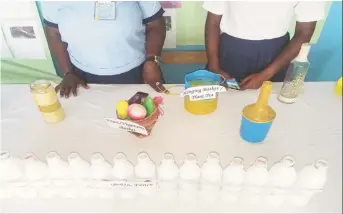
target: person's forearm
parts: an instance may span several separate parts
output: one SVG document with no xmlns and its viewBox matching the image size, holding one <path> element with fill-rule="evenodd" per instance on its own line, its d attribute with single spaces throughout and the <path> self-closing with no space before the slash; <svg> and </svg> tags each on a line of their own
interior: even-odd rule
<svg viewBox="0 0 343 214">
<path fill-rule="evenodd" d="M 271 78 L 283 68 L 286 66 L 298 55 L 301 48 L 302 44 L 310 42 L 312 36 L 315 29 L 316 23 L 317 22 L 309 22 L 307 23 L 297 23 L 294 37 L 292 38 L 290 42 L 284 49 L 281 53 L 265 70 L 266 75 L 267 75 Z"/>
<path fill-rule="evenodd" d="M 213 14 L 209 12 L 207 16 L 205 27 L 205 41 L 206 53 L 208 61 L 208 69 L 214 72 L 218 72 L 220 70 L 219 57 L 220 36 L 220 24 L 221 16 Z"/>
<path fill-rule="evenodd" d="M 165 22 L 163 17 L 160 18 L 146 25 L 146 55 L 147 57 L 152 56 L 161 56 L 161 54 L 165 39 L 166 35 L 166 29 Z"/>
<path fill-rule="evenodd" d="M 48 44 L 50 48 L 51 51 L 55 57 L 58 63 L 58 65 L 64 74 L 71 72 L 72 68 L 68 52 L 67 51 L 67 44 L 62 42 L 60 33 L 59 33 L 58 29 L 47 26 L 46 27 L 46 33 Z"/>
</svg>

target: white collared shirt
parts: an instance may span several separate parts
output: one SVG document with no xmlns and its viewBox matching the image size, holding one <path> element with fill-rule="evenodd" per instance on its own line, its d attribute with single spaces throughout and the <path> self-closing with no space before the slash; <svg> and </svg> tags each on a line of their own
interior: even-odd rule
<svg viewBox="0 0 343 214">
<path fill-rule="evenodd" d="M 277 38 L 285 35 L 287 32 L 295 15 L 295 21 L 302 22 L 308 22 L 317 21 L 325 18 L 325 11 L 326 1 L 271 1 L 267 2 L 247 1 L 205 1 L 203 7 L 208 11 L 217 15 L 222 15 L 222 17 L 220 25 L 221 31 L 237 38 L 252 40 L 260 40 Z"/>
</svg>

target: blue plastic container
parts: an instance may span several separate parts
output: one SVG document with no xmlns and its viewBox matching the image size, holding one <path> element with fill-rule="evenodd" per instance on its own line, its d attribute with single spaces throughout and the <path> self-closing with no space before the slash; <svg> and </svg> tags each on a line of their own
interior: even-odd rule
<svg viewBox="0 0 343 214">
<path fill-rule="evenodd" d="M 253 143 L 258 143 L 264 141 L 267 136 L 273 122 L 276 116 L 275 112 L 268 104 L 269 97 L 271 93 L 272 88 L 272 84 L 269 80 L 263 83 L 257 102 L 253 104 L 248 105 L 243 109 L 242 114 L 242 118 L 240 130 L 240 134 L 243 139 L 248 142 Z"/>
<path fill-rule="evenodd" d="M 187 89 L 191 87 L 191 86 L 189 83 L 189 82 L 194 81 L 200 81 L 202 80 L 207 81 L 218 82 L 218 86 L 219 84 L 221 79 L 220 75 L 214 73 L 206 70 L 199 70 L 195 71 L 185 75 L 184 81 L 185 83 L 185 89 Z"/>
<path fill-rule="evenodd" d="M 246 141 L 252 143 L 258 143 L 264 141 L 271 127 L 273 121 L 267 122 L 254 122 L 248 119 L 243 115 L 242 118 L 240 132 L 241 137 Z"/>
</svg>

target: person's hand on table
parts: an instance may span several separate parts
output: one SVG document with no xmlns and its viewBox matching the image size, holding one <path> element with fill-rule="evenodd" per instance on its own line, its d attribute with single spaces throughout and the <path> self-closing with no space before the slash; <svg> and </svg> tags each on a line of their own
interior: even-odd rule
<svg viewBox="0 0 343 214">
<path fill-rule="evenodd" d="M 162 73 L 160 67 L 154 62 L 147 61 L 144 65 L 143 68 L 143 75 L 142 73 L 144 83 L 147 84 L 148 84 L 157 92 L 168 92 L 165 88 L 162 83 Z"/>
<path fill-rule="evenodd" d="M 69 97 L 71 93 L 75 96 L 77 96 L 77 89 L 80 85 L 81 86 L 86 89 L 88 89 L 89 88 L 85 80 L 74 72 L 69 72 L 67 73 L 66 73 L 63 79 L 59 85 L 57 85 L 55 89 L 57 93 L 60 92 L 60 96 L 63 97 L 67 98 Z"/>
<path fill-rule="evenodd" d="M 270 78 L 270 76 L 263 72 L 258 73 L 252 74 L 243 79 L 240 83 L 240 87 L 242 90 L 249 89 L 259 89 L 262 85 L 264 81 L 268 81 Z"/>
</svg>

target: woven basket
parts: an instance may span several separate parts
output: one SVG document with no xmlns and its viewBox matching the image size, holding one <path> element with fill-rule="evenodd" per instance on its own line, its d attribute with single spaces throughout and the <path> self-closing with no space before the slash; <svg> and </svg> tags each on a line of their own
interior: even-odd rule
<svg viewBox="0 0 343 214">
<path fill-rule="evenodd" d="M 130 120 L 131 121 L 140 125 L 144 127 L 147 131 L 148 135 L 143 135 L 138 133 L 130 132 L 132 134 L 136 136 L 141 138 L 146 137 L 150 135 L 152 130 L 154 126 L 158 120 L 159 116 L 161 115 L 161 111 L 159 106 L 157 105 L 155 105 L 155 109 L 151 114 L 151 115 L 141 120 L 134 120 L 136 121 Z M 118 114 L 117 113 L 117 118 L 120 119 L 118 116 Z"/>
</svg>

